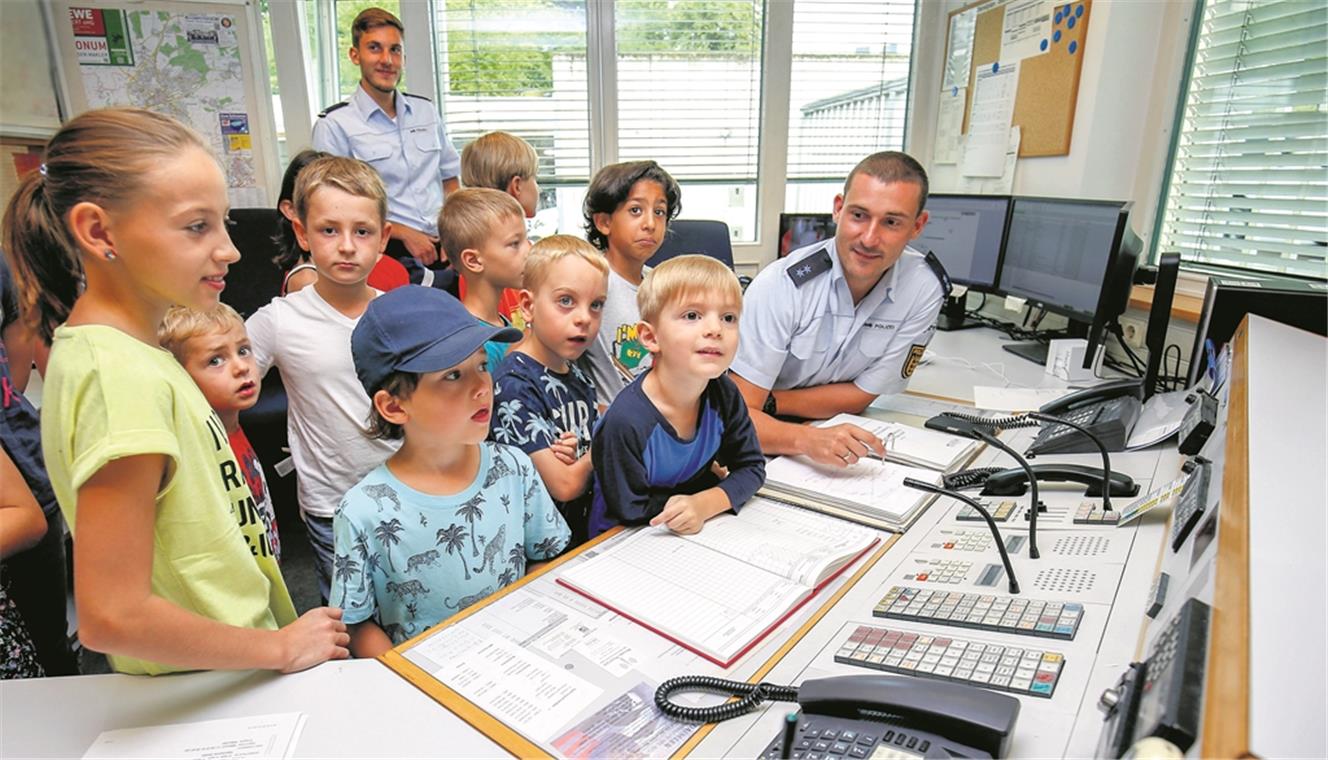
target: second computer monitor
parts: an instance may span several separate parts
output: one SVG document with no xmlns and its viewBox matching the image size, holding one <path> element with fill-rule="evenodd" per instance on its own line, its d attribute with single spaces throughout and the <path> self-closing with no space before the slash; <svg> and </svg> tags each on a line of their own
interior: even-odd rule
<svg viewBox="0 0 1328 760">
<path fill-rule="evenodd" d="M 984 291 L 996 290 L 998 284 L 1006 223 L 1011 201 L 1010 197 L 948 194 L 930 194 L 926 204 L 929 219 L 922 233 L 910 245 L 923 253 L 930 249 L 941 262 L 953 282 Z"/>
<path fill-rule="evenodd" d="M 1012 204 L 1000 281 L 1000 291 L 1033 301 L 1076 322 L 1087 323 L 1093 321 L 1108 268 L 1120 247 L 1128 216 L 1128 204 L 1118 201 L 1099 201 L 1016 197 Z"/>
</svg>

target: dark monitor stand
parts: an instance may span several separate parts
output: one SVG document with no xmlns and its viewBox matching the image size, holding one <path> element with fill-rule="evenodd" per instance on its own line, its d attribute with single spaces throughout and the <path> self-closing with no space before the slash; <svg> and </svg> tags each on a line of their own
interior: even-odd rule
<svg viewBox="0 0 1328 760">
<path fill-rule="evenodd" d="M 957 297 L 946 297 L 942 309 L 937 318 L 937 329 L 943 331 L 953 331 L 984 326 L 984 323 L 966 316 L 966 295 Z"/>
<path fill-rule="evenodd" d="M 1001 346 L 1004 350 L 1034 363 L 1045 366 L 1049 351 L 1049 344 L 1039 341 L 1018 343 L 1008 343 Z M 1060 338 L 1086 338 L 1088 331 L 1088 325 L 1076 320 L 1071 320 L 1063 332 L 1049 337 Z"/>
</svg>

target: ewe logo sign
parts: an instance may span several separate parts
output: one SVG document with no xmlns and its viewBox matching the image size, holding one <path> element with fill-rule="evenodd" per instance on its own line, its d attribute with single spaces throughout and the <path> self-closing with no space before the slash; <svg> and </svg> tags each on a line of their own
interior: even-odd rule
<svg viewBox="0 0 1328 760">
<path fill-rule="evenodd" d="M 108 10 L 89 8 L 71 8 L 69 12 L 79 63 L 83 65 L 134 66 L 134 60 L 129 38 L 125 12 L 121 10 Z"/>
</svg>

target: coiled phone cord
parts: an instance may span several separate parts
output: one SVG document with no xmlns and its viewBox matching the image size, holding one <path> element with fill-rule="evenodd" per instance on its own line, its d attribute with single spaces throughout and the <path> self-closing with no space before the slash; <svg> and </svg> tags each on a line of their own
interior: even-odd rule
<svg viewBox="0 0 1328 760">
<path fill-rule="evenodd" d="M 755 684 L 706 676 L 682 676 L 669 679 L 660 685 L 655 694 L 655 702 L 660 711 L 673 718 L 684 721 L 700 723 L 719 722 L 735 718 L 755 710 L 766 700 L 789 702 L 797 702 L 798 691 L 796 687 L 761 682 Z M 738 697 L 738 700 L 708 707 L 695 707 L 680 705 L 670 700 L 670 695 L 678 691 L 700 691 Z"/>
<path fill-rule="evenodd" d="M 957 411 L 947 410 L 942 415 L 990 428 L 1012 429 L 1034 427 L 1039 426 L 1039 422 L 1023 414 L 1019 414 L 1001 417 L 989 417 Z"/>
</svg>

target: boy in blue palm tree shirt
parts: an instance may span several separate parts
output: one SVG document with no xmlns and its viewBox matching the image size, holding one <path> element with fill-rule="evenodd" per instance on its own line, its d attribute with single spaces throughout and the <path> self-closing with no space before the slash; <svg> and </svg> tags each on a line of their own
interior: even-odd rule
<svg viewBox="0 0 1328 760">
<path fill-rule="evenodd" d="M 490 439 L 517 446 L 531 458 L 552 497 L 571 528 L 573 546 L 586 541 L 592 472 L 589 451 L 591 433 L 597 419 L 596 386 L 576 363 L 597 335 L 607 294 L 608 263 L 587 241 L 568 235 L 554 235 L 536 243 L 526 260 L 518 303 L 530 331 L 508 354 L 494 376 L 496 412 L 491 423 Z"/>
<path fill-rule="evenodd" d="M 527 560 L 547 560 L 566 548 L 570 533 L 528 456 L 514 447 L 485 442 L 492 410 L 492 380 L 486 365 L 485 341 L 518 341 L 520 331 L 478 323 L 455 298 L 437 289 L 408 285 L 374 299 L 352 334 L 351 348 L 358 377 L 371 399 L 370 436 L 402 440 L 401 449 L 347 492 L 334 516 L 333 604 L 341 607 L 351 635 L 350 650 L 357 657 L 374 657 L 525 575 Z"/>
</svg>

